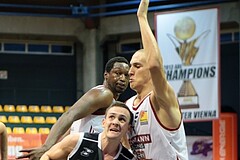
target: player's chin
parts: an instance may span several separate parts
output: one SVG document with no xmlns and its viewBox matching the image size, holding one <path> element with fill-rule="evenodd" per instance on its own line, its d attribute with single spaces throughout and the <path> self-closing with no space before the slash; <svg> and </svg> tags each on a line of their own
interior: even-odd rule
<svg viewBox="0 0 240 160">
<path fill-rule="evenodd" d="M 131 89 L 135 90 L 133 89 L 135 89 L 135 85 L 133 83 L 129 83 L 131 84 L 129 85 Z"/>
<path fill-rule="evenodd" d="M 123 93 L 126 89 L 128 87 L 116 87 L 116 91 L 119 93 Z"/>
</svg>

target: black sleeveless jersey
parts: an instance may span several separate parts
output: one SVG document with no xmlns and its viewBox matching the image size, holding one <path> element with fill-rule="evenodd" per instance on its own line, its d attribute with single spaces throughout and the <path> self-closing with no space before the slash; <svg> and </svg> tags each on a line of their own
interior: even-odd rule
<svg viewBox="0 0 240 160">
<path fill-rule="evenodd" d="M 81 144 L 75 153 L 75 154 L 70 157 L 69 156 L 69 160 L 103 160 L 103 156 L 102 152 L 100 148 L 98 148 L 98 137 L 99 133 L 84 133 L 84 136 Z M 122 146 L 121 151 L 119 155 L 116 160 L 132 160 L 134 156 L 132 154 L 129 150 Z"/>
</svg>

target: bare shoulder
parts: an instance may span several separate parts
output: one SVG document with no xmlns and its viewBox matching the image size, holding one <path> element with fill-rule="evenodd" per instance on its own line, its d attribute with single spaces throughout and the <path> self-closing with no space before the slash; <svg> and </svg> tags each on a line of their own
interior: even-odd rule
<svg viewBox="0 0 240 160">
<path fill-rule="evenodd" d="M 74 134 L 70 134 L 65 137 L 61 142 L 62 143 L 73 144 L 73 146 L 76 144 L 79 138 L 82 133 L 72 133 Z"/>
<path fill-rule="evenodd" d="M 88 107 L 93 107 L 97 109 L 101 108 L 105 108 L 111 104 L 113 100 L 113 93 L 107 88 L 102 85 L 100 85 L 95 87 L 94 87 L 87 92 L 80 98 L 76 104 L 79 106 L 88 105 Z"/>
<path fill-rule="evenodd" d="M 90 93 L 97 94 L 100 96 L 104 96 L 106 99 L 108 97 L 112 99 L 113 98 L 113 94 L 111 90 L 102 85 L 97 85 L 99 86 L 94 87 L 90 90 L 89 91 Z"/>
<path fill-rule="evenodd" d="M 73 133 L 75 134 L 71 134 L 65 137 L 60 143 L 60 145 L 61 145 L 63 149 L 69 153 L 71 152 L 76 145 L 82 133 Z"/>
<path fill-rule="evenodd" d="M 89 115 L 100 109 L 102 109 L 106 108 L 112 103 L 113 99 L 113 95 L 111 91 L 107 88 L 102 85 L 94 87 L 87 92 L 81 97 L 79 98 L 77 102 L 75 102 L 71 108 L 66 112 L 65 112 L 68 116 L 76 118 L 73 120 L 76 120 Z"/>
<path fill-rule="evenodd" d="M 72 134 L 71 134 L 67 136 L 69 138 L 67 140 L 74 142 L 77 142 L 79 138 L 82 133 L 74 133 Z"/>
</svg>

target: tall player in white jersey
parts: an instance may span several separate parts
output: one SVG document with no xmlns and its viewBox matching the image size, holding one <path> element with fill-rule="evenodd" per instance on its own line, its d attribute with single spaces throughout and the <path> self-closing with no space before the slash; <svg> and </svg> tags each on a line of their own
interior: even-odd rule
<svg viewBox="0 0 240 160">
<path fill-rule="evenodd" d="M 181 113 L 176 96 L 173 89 L 167 81 L 164 71 L 163 61 L 160 50 L 148 22 L 147 15 L 149 0 L 141 0 L 138 10 L 137 15 L 140 27 L 143 47 L 144 48 L 134 53 L 130 62 L 131 66 L 129 71 L 130 81 L 130 87 L 138 94 L 128 100 L 126 103 L 130 108 L 134 114 L 134 121 L 135 123 L 132 131 L 129 136 L 130 144 L 134 154 L 136 155 L 138 160 L 187 160 L 188 156 L 186 138 Z"/>
</svg>

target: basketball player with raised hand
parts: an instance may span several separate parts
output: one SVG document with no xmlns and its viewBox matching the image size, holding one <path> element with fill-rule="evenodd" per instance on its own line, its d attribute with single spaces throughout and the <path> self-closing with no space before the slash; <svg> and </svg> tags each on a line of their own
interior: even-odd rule
<svg viewBox="0 0 240 160">
<path fill-rule="evenodd" d="M 129 71 L 130 81 L 130 86 L 137 94 L 129 99 L 126 103 L 134 114 L 134 123 L 133 130 L 129 135 L 130 144 L 134 154 L 137 156 L 138 160 L 187 160 L 188 158 L 186 139 L 181 113 L 175 93 L 173 89 L 167 81 L 164 70 L 163 61 L 160 50 L 148 22 L 147 16 L 149 0 L 141 0 L 138 10 L 137 15 L 139 23 L 143 47 L 144 48 L 135 52 L 130 61 L 131 66 Z"/>
</svg>

